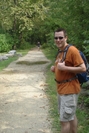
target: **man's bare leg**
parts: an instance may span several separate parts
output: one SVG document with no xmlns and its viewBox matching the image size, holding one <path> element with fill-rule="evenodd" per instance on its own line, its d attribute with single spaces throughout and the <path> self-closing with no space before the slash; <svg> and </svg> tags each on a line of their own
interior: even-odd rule
<svg viewBox="0 0 89 133">
<path fill-rule="evenodd" d="M 61 133 L 77 133 L 77 120 L 76 116 L 73 118 L 75 119 L 69 122 L 61 122 Z"/>
<path fill-rule="evenodd" d="M 70 131 L 70 123 L 68 122 L 61 122 L 61 133 L 69 133 Z"/>
<path fill-rule="evenodd" d="M 77 125 L 78 127 L 77 117 L 75 115 L 74 120 L 70 121 L 70 133 L 77 133 Z"/>
</svg>

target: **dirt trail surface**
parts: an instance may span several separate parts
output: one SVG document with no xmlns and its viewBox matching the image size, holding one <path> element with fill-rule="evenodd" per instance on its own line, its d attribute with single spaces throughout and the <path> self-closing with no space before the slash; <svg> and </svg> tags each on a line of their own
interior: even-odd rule
<svg viewBox="0 0 89 133">
<path fill-rule="evenodd" d="M 45 71 L 47 66 L 50 62 L 44 55 L 42 52 L 43 51 L 32 50 L 28 52 L 28 54 L 23 57 L 21 57 L 16 61 L 12 62 L 9 66 L 0 73 L 0 133 L 52 133 L 51 128 L 50 119 L 48 116 L 49 107 L 49 103 L 46 95 L 44 91 L 46 83 L 45 82 Z M 41 63 L 42 61 L 42 65 Z"/>
</svg>

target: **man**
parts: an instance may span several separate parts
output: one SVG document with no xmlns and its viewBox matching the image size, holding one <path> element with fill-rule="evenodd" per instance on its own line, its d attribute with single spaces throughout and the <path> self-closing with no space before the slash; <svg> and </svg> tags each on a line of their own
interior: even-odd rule
<svg viewBox="0 0 89 133">
<path fill-rule="evenodd" d="M 85 72 L 86 70 L 85 64 L 84 63 L 77 48 L 73 46 L 70 46 L 67 52 L 65 61 L 62 62 L 63 54 L 66 47 L 67 45 L 68 47 L 67 38 L 67 34 L 65 30 L 60 28 L 61 29 L 57 29 L 54 34 L 54 37 L 56 45 L 61 52 L 58 55 L 55 62 L 55 65 L 51 67 L 51 71 L 55 73 L 56 82 L 57 84 L 58 102 L 60 117 L 61 129 L 61 133 L 77 133 L 77 126 L 76 109 L 77 105 L 78 95 L 80 91 L 80 85 L 78 79 L 76 78 L 76 74 L 81 72 Z"/>
<path fill-rule="evenodd" d="M 37 45 L 39 51 L 40 49 L 40 42 L 38 40 Z"/>
</svg>

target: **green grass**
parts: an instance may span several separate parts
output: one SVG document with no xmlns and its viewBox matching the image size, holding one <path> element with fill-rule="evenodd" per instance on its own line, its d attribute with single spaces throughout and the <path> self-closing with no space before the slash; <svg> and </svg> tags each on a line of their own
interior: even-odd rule
<svg viewBox="0 0 89 133">
<path fill-rule="evenodd" d="M 43 51 L 47 58 L 51 60 L 52 62 L 48 67 L 46 73 L 46 82 L 48 86 L 47 87 L 45 91 L 49 99 L 50 104 L 50 108 L 49 113 L 50 116 L 49 116 L 52 121 L 52 131 L 55 133 L 59 133 L 60 131 L 60 125 L 58 112 L 57 108 L 58 110 L 57 101 L 57 95 L 56 88 L 56 84 L 54 80 L 54 72 L 53 74 L 50 70 L 51 64 L 52 66 L 55 60 L 55 58 L 57 51 L 56 49 L 56 51 L 53 49 L 44 49 Z"/>
<path fill-rule="evenodd" d="M 57 100 L 56 85 L 54 79 L 54 75 L 50 70 L 50 66 L 52 65 L 50 65 L 47 70 L 46 82 L 48 85 L 46 91 L 45 91 L 49 99 L 50 105 L 50 110 L 49 111 L 50 117 L 52 120 L 52 129 L 54 132 L 55 133 L 59 133 L 60 127 L 59 129 L 60 124 L 59 121 L 59 117 L 57 107 L 58 109 L 57 104 Z"/>
<path fill-rule="evenodd" d="M 84 110 L 82 110 L 78 108 L 77 111 L 78 125 L 78 133 L 89 133 L 89 119 L 88 112 Z"/>
<path fill-rule="evenodd" d="M 9 59 L 1 61 L 0 62 L 0 71 L 7 67 L 10 63 L 18 58 L 19 57 L 9 57 Z"/>
<path fill-rule="evenodd" d="M 46 81 L 48 85 L 45 92 L 46 92 L 47 95 L 49 99 L 50 105 L 50 110 L 49 114 L 51 119 L 52 119 L 52 127 L 53 133 L 59 133 L 60 131 L 60 125 L 58 112 L 57 107 L 57 101 L 56 88 L 56 84 L 54 80 L 54 75 L 50 70 L 51 65 L 54 63 L 55 57 L 57 51 L 56 49 L 56 53 L 54 49 L 44 49 L 43 51 L 47 58 L 51 60 L 52 62 L 53 63 L 49 65 L 47 69 L 46 76 Z M 83 109 L 82 106 L 80 109 L 80 103 L 84 103 L 83 102 L 84 99 L 85 101 L 86 97 L 83 99 L 81 94 L 79 98 L 78 108 L 76 113 L 78 120 L 78 133 L 89 133 L 89 115 L 88 111 L 89 109 L 87 109 L 84 105 Z"/>
<path fill-rule="evenodd" d="M 1 71 L 5 68 L 13 61 L 17 60 L 19 57 L 20 56 L 12 56 L 14 57 L 10 57 L 6 60 L 0 61 L 0 71 Z M 23 57 L 26 53 L 27 55 L 28 50 L 18 50 L 17 53 L 21 53 Z"/>
</svg>

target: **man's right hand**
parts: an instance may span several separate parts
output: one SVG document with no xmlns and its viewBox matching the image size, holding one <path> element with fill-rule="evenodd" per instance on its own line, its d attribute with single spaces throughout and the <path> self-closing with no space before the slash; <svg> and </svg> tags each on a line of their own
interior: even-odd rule
<svg viewBox="0 0 89 133">
<path fill-rule="evenodd" d="M 54 72 L 55 72 L 55 66 L 51 66 L 51 71 Z"/>
</svg>

